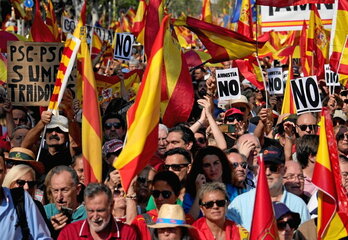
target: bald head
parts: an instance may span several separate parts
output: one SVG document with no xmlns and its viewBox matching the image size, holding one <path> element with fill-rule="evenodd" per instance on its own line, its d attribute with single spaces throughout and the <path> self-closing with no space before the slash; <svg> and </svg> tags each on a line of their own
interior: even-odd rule
<svg viewBox="0 0 348 240">
<path fill-rule="evenodd" d="M 255 136 L 251 134 L 244 134 L 238 138 L 236 145 L 236 147 L 240 153 L 247 157 L 248 165 L 253 166 L 257 165 L 257 157 L 261 149 L 260 143 L 258 138 Z"/>
</svg>

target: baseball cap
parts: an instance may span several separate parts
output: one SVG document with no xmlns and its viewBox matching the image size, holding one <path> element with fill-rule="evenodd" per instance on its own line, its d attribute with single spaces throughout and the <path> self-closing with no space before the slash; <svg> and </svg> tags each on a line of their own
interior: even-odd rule
<svg viewBox="0 0 348 240">
<path fill-rule="evenodd" d="M 285 160 L 284 153 L 283 149 L 280 149 L 280 148 L 273 145 L 271 145 L 262 150 L 263 158 L 264 162 L 272 163 L 277 164 L 285 164 Z"/>
<path fill-rule="evenodd" d="M 225 118 L 232 115 L 237 114 L 244 115 L 243 112 L 242 113 L 239 109 L 235 108 L 232 108 L 228 109 L 225 113 Z"/>
<path fill-rule="evenodd" d="M 340 118 L 344 121 L 347 121 L 347 115 L 341 110 L 335 110 L 333 117 L 334 118 Z"/>
<path fill-rule="evenodd" d="M 58 127 L 61 130 L 66 133 L 69 131 L 68 126 L 68 119 L 65 117 L 61 115 L 56 116 L 54 115 L 53 115 L 49 124 L 47 124 L 47 129 L 53 129 Z"/>
<path fill-rule="evenodd" d="M 105 142 L 105 143 L 102 148 L 102 152 L 104 156 L 111 153 L 115 153 L 122 149 L 123 147 L 123 142 L 120 140 L 116 139 L 112 139 L 112 140 Z"/>
<path fill-rule="evenodd" d="M 273 202 L 273 206 L 276 220 L 278 220 L 285 215 L 290 214 L 292 217 L 296 222 L 297 226 L 299 225 L 301 221 L 300 214 L 295 212 L 292 212 L 284 203 L 278 202 Z"/>
</svg>

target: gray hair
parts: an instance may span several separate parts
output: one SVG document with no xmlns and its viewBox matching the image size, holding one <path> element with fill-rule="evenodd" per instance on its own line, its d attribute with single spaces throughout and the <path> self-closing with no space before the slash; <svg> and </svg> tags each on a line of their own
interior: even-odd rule
<svg viewBox="0 0 348 240">
<path fill-rule="evenodd" d="M 106 195 L 108 198 L 109 203 L 110 203 L 114 200 L 113 199 L 112 193 L 109 187 L 104 184 L 100 183 L 92 183 L 88 184 L 84 191 L 84 199 L 91 198 L 98 194 L 102 193 L 106 194 Z"/>
<path fill-rule="evenodd" d="M 228 200 L 228 195 L 227 193 L 225 184 L 220 182 L 208 182 L 210 183 L 203 184 L 203 185 L 200 190 L 198 194 L 199 198 L 199 201 L 202 201 L 203 197 L 206 193 L 217 191 L 218 191 L 222 192 L 225 196 L 225 199 Z"/>
<path fill-rule="evenodd" d="M 62 165 L 54 167 L 50 170 L 46 177 L 52 178 L 52 176 L 56 174 L 57 175 L 65 171 L 69 173 L 70 173 L 72 179 L 74 184 L 77 185 L 79 184 L 79 181 L 78 176 L 76 172 L 73 168 L 63 165 Z M 49 181 L 51 180 L 50 178 Z"/>
<path fill-rule="evenodd" d="M 158 130 L 160 131 L 163 130 L 168 134 L 168 130 L 169 131 L 166 125 L 160 123 L 159 126 Z"/>
</svg>

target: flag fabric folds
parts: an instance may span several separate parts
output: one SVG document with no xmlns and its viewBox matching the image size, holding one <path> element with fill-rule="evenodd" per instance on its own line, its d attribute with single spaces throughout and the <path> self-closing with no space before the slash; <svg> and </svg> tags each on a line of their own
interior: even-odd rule
<svg viewBox="0 0 348 240">
<path fill-rule="evenodd" d="M 262 240 L 260 239 L 269 240 L 273 240 L 278 239 L 278 232 L 275 218 L 270 194 L 266 176 L 265 172 L 266 172 L 262 155 L 262 153 L 259 158 L 259 171 L 256 190 L 255 199 L 251 228 L 249 238 L 251 240 Z"/>
<path fill-rule="evenodd" d="M 133 25 L 132 32 L 135 36 L 138 42 L 144 45 L 144 32 L 145 26 L 146 12 L 147 6 L 145 0 L 140 0 L 134 20 Z"/>
<path fill-rule="evenodd" d="M 260 90 L 264 90 L 264 85 L 262 73 L 257 60 L 255 56 L 251 56 L 247 59 L 241 59 L 235 60 L 236 65 L 237 65 L 239 70 L 244 77 Z"/>
<path fill-rule="evenodd" d="M 80 46 L 81 40 L 69 34 L 68 38 L 65 42 L 65 44 L 60 63 L 58 70 L 55 84 L 48 107 L 49 110 L 53 111 L 53 113 L 57 114 L 59 105 L 61 101 L 72 69 L 75 63 L 75 60 Z"/>
<path fill-rule="evenodd" d="M 86 22 L 86 16 L 87 4 L 87 0 L 85 0 L 81 10 L 81 13 L 76 27 L 74 31 L 73 35 L 78 38 L 80 37 L 81 29 L 81 27 L 85 26 Z"/>
<path fill-rule="evenodd" d="M 52 0 L 48 0 L 46 7 L 45 6 L 46 12 L 46 24 L 53 35 L 56 41 L 59 42 L 60 42 L 60 38 L 57 21 L 56 18 L 54 11 L 53 5 L 51 1 Z"/>
<path fill-rule="evenodd" d="M 307 25 L 305 21 L 303 21 L 303 25 L 300 38 L 300 58 L 302 69 L 302 71 L 305 77 L 312 75 L 313 75 L 313 68 L 312 70 L 313 62 L 313 57 L 312 53 L 308 51 L 307 30 Z"/>
<path fill-rule="evenodd" d="M 284 91 L 284 95 L 282 107 L 281 114 L 289 113 L 291 114 L 295 114 L 297 113 L 295 103 L 293 97 L 293 95 L 290 81 L 293 79 L 293 72 L 292 67 L 293 63 L 291 54 L 289 58 L 289 68 Z"/>
<path fill-rule="evenodd" d="M 96 82 L 94 76 L 93 68 L 88 46 L 85 38 L 83 37 L 80 50 L 81 58 L 82 78 L 83 88 L 82 119 L 82 151 L 84 167 L 85 183 L 86 185 L 91 182 L 102 182 L 102 134 L 100 108 L 99 109 L 98 99 Z"/>
<path fill-rule="evenodd" d="M 345 192 L 344 188 L 341 183 L 340 171 L 336 139 L 331 118 L 330 112 L 325 106 L 322 111 L 320 126 L 319 145 L 313 175 L 312 181 L 318 188 L 318 222 L 317 224 L 318 240 L 325 239 L 340 239 L 348 236 L 348 220 L 347 216 L 348 212 L 348 197 Z"/>
<path fill-rule="evenodd" d="M 257 51 L 256 50 L 257 44 L 261 49 L 265 42 L 257 42 L 242 35 L 238 33 L 216 25 L 210 24 L 200 20 L 189 17 L 183 17 L 185 18 L 178 19 L 174 21 L 174 25 L 179 26 L 184 26 L 188 28 L 197 35 L 207 49 L 212 58 L 211 62 L 215 63 L 229 60 L 233 60 L 246 57 Z"/>
<path fill-rule="evenodd" d="M 31 29 L 31 36 L 34 42 L 56 42 L 57 40 L 52 33 L 49 28 L 44 22 L 42 18 L 40 9 L 40 5 L 38 0 L 36 0 L 36 4 L 35 2 L 36 7 L 35 14 L 33 22 Z"/>
<path fill-rule="evenodd" d="M 91 51 L 91 55 L 92 59 L 94 58 L 101 52 L 103 43 L 95 30 L 94 32 L 93 30 L 92 39 L 91 45 L 92 43 Z"/>
<path fill-rule="evenodd" d="M 252 39 L 253 37 L 253 25 L 251 7 L 250 0 L 242 0 L 241 5 L 239 17 L 237 24 L 237 32 L 247 37 Z"/>
<path fill-rule="evenodd" d="M 203 0 L 202 9 L 202 20 L 206 22 L 211 23 L 213 22 L 212 17 L 211 4 L 210 0 Z"/>
<path fill-rule="evenodd" d="M 128 127 L 125 145 L 120 155 L 113 164 L 116 169 L 119 169 L 124 190 L 127 191 L 134 176 L 144 168 L 157 149 L 158 135 L 158 127 L 160 115 L 161 85 L 164 51 L 163 47 L 165 32 L 168 25 L 169 16 L 166 16 L 163 20 L 154 42 L 147 66 L 145 71 L 139 91 L 136 97 L 134 105 L 127 111 L 127 125 Z"/>
<path fill-rule="evenodd" d="M 284 7 L 297 5 L 301 5 L 310 3 L 314 4 L 321 3 L 334 3 L 334 0 L 256 0 L 256 4 L 259 5 L 271 6 L 276 7 Z"/>
</svg>

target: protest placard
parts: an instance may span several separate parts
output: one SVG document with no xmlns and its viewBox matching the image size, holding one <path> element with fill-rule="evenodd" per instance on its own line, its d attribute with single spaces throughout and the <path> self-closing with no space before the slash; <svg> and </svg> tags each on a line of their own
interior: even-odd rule
<svg viewBox="0 0 348 240">
<path fill-rule="evenodd" d="M 216 70 L 217 86 L 218 86 L 219 100 L 225 100 L 236 99 L 240 97 L 241 93 L 239 77 L 238 70 L 237 68 L 232 68 L 228 69 Z"/>
<path fill-rule="evenodd" d="M 326 85 L 329 86 L 340 86 L 340 83 L 338 81 L 338 74 L 332 71 L 331 70 L 329 64 L 325 64 L 324 66 L 325 72 L 325 77 Z"/>
<path fill-rule="evenodd" d="M 134 37 L 132 34 L 128 33 L 117 33 L 116 38 L 116 44 L 114 54 L 114 59 L 129 60 L 131 60 L 130 59 L 132 52 L 132 46 L 134 42 Z"/>
<path fill-rule="evenodd" d="M 282 68 L 269 68 L 271 69 L 267 69 L 268 77 L 268 89 L 270 94 L 283 94 L 284 90 L 283 77 Z"/>
<path fill-rule="evenodd" d="M 7 77 L 8 81 L 8 94 L 13 105 L 32 106 L 47 106 L 49 102 L 54 86 L 62 52 L 64 48 L 63 43 L 53 43 L 33 42 L 13 41 L 8 43 L 7 47 L 8 61 L 8 65 L 7 67 L 8 73 Z M 71 88 L 75 88 L 76 68 L 73 68 L 72 72 L 69 78 L 67 87 Z"/>
</svg>

